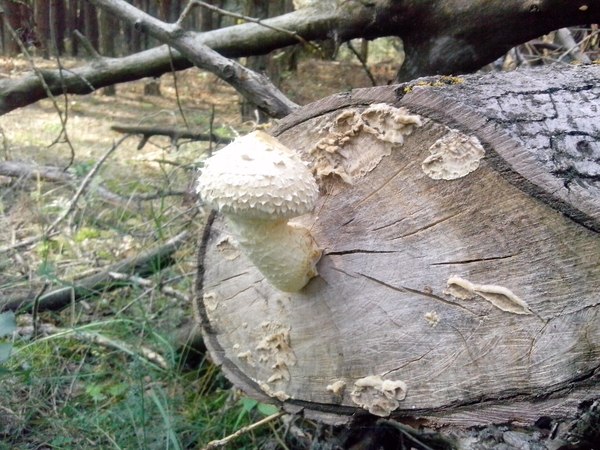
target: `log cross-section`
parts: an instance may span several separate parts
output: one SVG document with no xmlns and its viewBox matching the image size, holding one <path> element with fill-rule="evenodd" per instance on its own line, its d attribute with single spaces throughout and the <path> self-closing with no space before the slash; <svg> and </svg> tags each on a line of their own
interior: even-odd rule
<svg viewBox="0 0 600 450">
<path fill-rule="evenodd" d="M 243 255 L 219 214 L 207 225 L 200 250 L 197 305 L 206 343 L 214 359 L 237 386 L 261 400 L 281 403 L 286 410 L 337 423 L 357 414 L 422 417 L 437 425 L 472 425 L 515 420 L 530 424 L 542 416 L 568 417 L 576 412 L 579 402 L 600 396 L 600 66 L 548 68 L 510 73 L 422 79 L 401 85 L 357 90 L 323 99 L 288 116 L 272 133 L 310 165 L 322 191 L 314 212 L 298 219 L 310 232 L 324 253 L 318 265 L 319 275 L 297 294 L 276 291 Z"/>
</svg>

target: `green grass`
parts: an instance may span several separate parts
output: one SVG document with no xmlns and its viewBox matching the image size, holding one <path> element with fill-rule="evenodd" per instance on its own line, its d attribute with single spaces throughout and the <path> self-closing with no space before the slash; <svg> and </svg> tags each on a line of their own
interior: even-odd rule
<svg viewBox="0 0 600 450">
<path fill-rule="evenodd" d="M 239 397 L 216 368 L 205 359 L 194 370 L 186 371 L 180 367 L 181 359 L 168 337 L 152 327 L 152 322 L 137 322 L 127 319 L 110 319 L 76 327 L 28 342 L 16 340 L 12 355 L 0 373 L 0 394 L 2 411 L 12 424 L 2 437 L 0 448 L 34 449 L 43 446 L 59 449 L 108 448 L 123 449 L 171 449 L 192 448 L 227 435 L 273 410 Z M 140 344 L 153 349 L 165 357 L 166 367 L 161 367 L 139 352 Z M 236 441 L 236 448 L 255 448 L 259 435 L 250 433 Z M 94 336 L 102 337 L 102 342 L 92 340 Z M 106 346 L 105 340 L 115 345 Z"/>
</svg>

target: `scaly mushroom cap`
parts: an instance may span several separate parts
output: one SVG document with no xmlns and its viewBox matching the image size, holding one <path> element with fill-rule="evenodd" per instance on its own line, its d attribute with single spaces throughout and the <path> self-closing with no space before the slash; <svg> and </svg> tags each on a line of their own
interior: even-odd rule
<svg viewBox="0 0 600 450">
<path fill-rule="evenodd" d="M 198 181 L 197 191 L 205 202 L 227 214 L 250 220 L 283 219 L 294 217 L 310 212 L 318 196 L 318 187 L 314 178 L 306 166 L 293 152 L 271 136 L 261 131 L 255 131 L 245 136 L 240 137 L 207 160 Z"/>
</svg>

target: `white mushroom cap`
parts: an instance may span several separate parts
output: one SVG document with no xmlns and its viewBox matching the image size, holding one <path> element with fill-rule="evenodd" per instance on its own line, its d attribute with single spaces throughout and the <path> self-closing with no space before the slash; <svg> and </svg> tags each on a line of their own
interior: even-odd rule
<svg viewBox="0 0 600 450">
<path fill-rule="evenodd" d="M 318 187 L 314 178 L 303 162 L 290 150 L 274 138 L 261 131 L 255 131 L 245 136 L 240 137 L 207 160 L 197 185 L 197 191 L 205 202 L 225 213 L 247 219 L 261 220 L 278 218 L 285 219 L 298 216 L 310 212 L 318 196 Z"/>
</svg>

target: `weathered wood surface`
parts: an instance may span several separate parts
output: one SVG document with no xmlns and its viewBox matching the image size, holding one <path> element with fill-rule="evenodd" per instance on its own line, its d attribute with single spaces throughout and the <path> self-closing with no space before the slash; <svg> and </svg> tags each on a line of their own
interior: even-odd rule
<svg viewBox="0 0 600 450">
<path fill-rule="evenodd" d="M 200 249 L 198 288 L 198 315 L 210 354 L 234 383 L 262 401 L 281 402 L 286 409 L 331 422 L 344 422 L 350 415 L 364 412 L 357 403 L 375 403 L 386 396 L 376 387 L 359 387 L 354 383 L 373 384 L 374 377 L 406 384 L 405 398 L 398 388 L 386 393 L 392 398 L 378 414 L 422 417 L 437 425 L 468 425 L 512 421 L 531 423 L 541 416 L 572 416 L 581 400 L 600 397 L 600 66 L 591 66 L 426 80 L 402 85 L 359 90 L 333 96 L 301 109 L 281 122 L 274 134 L 316 168 L 329 155 L 351 184 L 334 175 L 320 177 L 322 195 L 313 213 L 296 220 L 309 228 L 323 252 L 318 276 L 298 294 L 283 293 L 273 289 L 236 247 L 221 216 L 209 220 Z M 422 122 L 399 146 L 386 141 L 387 137 L 359 130 L 330 154 L 316 148 L 331 136 L 341 113 L 359 118 L 369 106 L 379 102 L 420 115 Z M 422 166 L 435 142 L 453 132 L 477 139 L 486 153 L 476 169 L 453 180 L 432 179 Z M 447 285 L 452 276 L 480 285 L 470 294 Z"/>
</svg>

